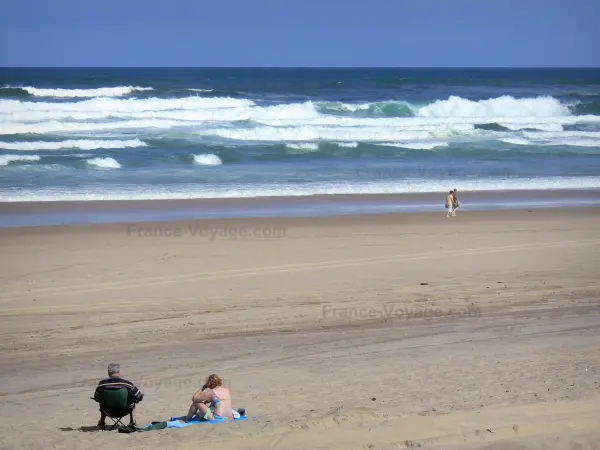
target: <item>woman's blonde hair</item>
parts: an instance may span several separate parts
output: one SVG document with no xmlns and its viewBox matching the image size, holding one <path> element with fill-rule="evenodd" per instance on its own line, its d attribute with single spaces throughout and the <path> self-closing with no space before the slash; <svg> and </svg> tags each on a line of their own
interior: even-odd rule
<svg viewBox="0 0 600 450">
<path fill-rule="evenodd" d="M 202 389 L 202 390 L 209 389 L 213 389 L 217 387 L 222 386 L 222 380 L 219 376 L 215 374 L 211 374 L 206 380 L 206 381 Z"/>
</svg>

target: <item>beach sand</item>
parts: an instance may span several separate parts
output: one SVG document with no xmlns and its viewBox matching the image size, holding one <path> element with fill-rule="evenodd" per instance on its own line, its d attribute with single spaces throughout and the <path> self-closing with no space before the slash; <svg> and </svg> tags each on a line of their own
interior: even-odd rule
<svg viewBox="0 0 600 450">
<path fill-rule="evenodd" d="M 471 212 L 459 210 L 457 218 L 445 219 L 445 212 L 320 218 L 219 220 L 195 222 L 18 228 L 0 230 L 0 336 L 0 448 L 29 449 L 155 448 L 190 449 L 208 446 L 212 449 L 398 449 L 419 447 L 441 449 L 600 449 L 600 209 Z M 95 431 L 99 412 L 90 397 L 110 362 L 120 362 L 123 376 L 134 381 L 146 396 L 136 411 L 139 425 L 186 413 L 192 395 L 210 373 L 220 374 L 232 389 L 234 406 L 247 408 L 248 421 L 130 434 Z"/>
</svg>

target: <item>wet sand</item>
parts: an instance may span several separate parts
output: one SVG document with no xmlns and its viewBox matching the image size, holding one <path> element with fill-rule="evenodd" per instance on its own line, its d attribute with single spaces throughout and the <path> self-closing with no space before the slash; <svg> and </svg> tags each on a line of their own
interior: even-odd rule
<svg viewBox="0 0 600 450">
<path fill-rule="evenodd" d="M 99 224 L 153 221 L 173 221 L 207 219 L 301 217 L 325 217 L 347 215 L 430 212 L 444 212 L 445 193 L 407 193 L 401 194 L 339 195 L 289 196 L 275 197 L 142 200 L 53 201 L 49 202 L 0 202 L 0 228 L 30 226 Z M 600 207 L 600 189 L 583 189 L 579 190 L 558 190 L 472 191 L 458 192 L 464 210 L 475 211 L 517 209 L 538 209 L 574 207 Z"/>
</svg>

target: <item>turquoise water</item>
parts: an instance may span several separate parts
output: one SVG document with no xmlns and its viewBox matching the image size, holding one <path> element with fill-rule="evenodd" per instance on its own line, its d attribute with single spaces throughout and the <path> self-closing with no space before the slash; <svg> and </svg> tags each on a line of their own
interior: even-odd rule
<svg viewBox="0 0 600 450">
<path fill-rule="evenodd" d="M 563 189 L 600 187 L 600 69 L 93 69 L 0 69 L 0 199 L 4 201 L 185 198 L 209 198 L 356 193 L 441 192 L 449 190 Z"/>
</svg>

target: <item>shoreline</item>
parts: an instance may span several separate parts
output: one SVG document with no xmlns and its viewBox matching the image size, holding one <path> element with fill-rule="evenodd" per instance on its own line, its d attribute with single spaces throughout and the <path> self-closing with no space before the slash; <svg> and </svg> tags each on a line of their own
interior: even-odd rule
<svg viewBox="0 0 600 450">
<path fill-rule="evenodd" d="M 514 220 L 525 220 L 532 223 L 542 224 L 557 217 L 597 217 L 600 213 L 600 207 L 576 207 L 569 214 L 555 208 L 548 208 L 533 210 L 520 209 L 500 211 L 495 210 L 471 211 L 467 214 L 457 213 L 456 217 L 446 219 L 445 214 L 427 212 L 335 215 L 312 217 L 240 217 L 195 219 L 151 220 L 120 222 L 6 227 L 0 227 L 0 240 L 15 236 L 54 236 L 60 239 L 66 235 L 77 237 L 103 235 L 143 242 L 148 238 L 152 242 L 179 240 L 186 242 L 206 241 L 208 242 L 229 241 L 234 244 L 253 241 L 262 245 L 276 245 L 310 229 L 316 228 L 337 234 L 342 229 L 368 229 L 374 227 L 399 231 L 406 227 L 411 228 L 449 226 L 453 233 L 462 233 L 454 228 L 458 226 L 464 229 L 475 227 L 479 224 L 499 226 L 510 224 Z"/>
<path fill-rule="evenodd" d="M 187 220 L 262 218 L 324 217 L 435 212 L 444 215 L 444 193 L 409 193 L 405 194 L 339 194 L 306 196 L 202 199 L 67 201 L 47 202 L 0 202 L 0 228 L 64 225 L 102 224 L 136 222 L 167 222 Z M 462 211 L 520 210 L 525 209 L 547 209 L 571 207 L 600 207 L 600 189 L 571 190 L 475 191 L 458 191 Z"/>
</svg>

